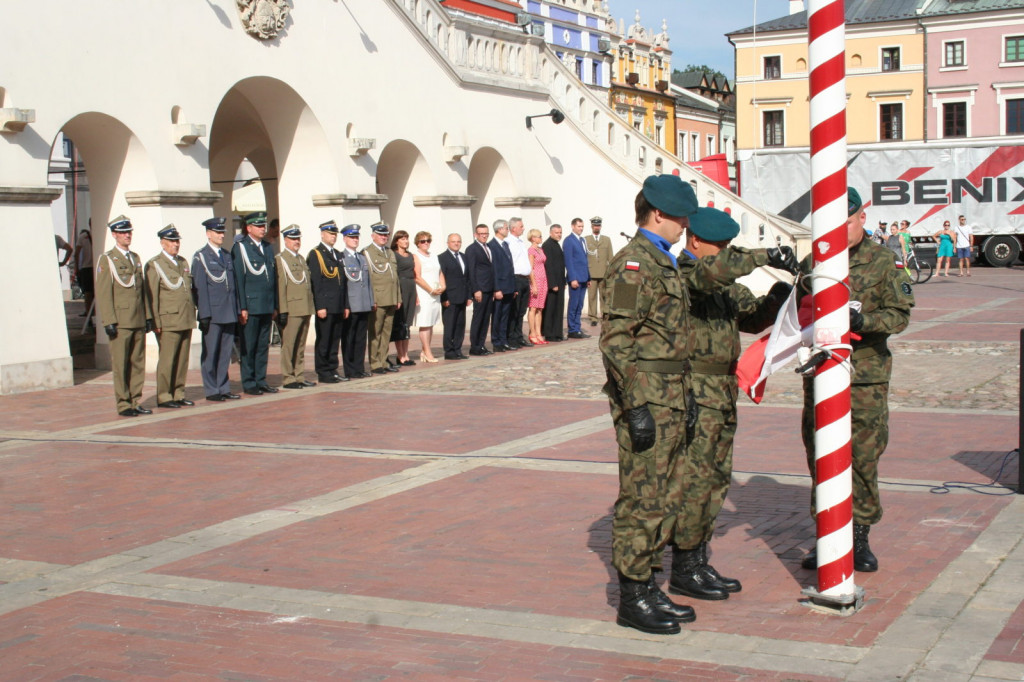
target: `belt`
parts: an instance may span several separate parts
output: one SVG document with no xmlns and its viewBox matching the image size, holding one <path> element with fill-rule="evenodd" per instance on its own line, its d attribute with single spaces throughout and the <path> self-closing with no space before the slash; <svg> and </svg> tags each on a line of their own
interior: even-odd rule
<svg viewBox="0 0 1024 682">
<path fill-rule="evenodd" d="M 735 363 L 719 363 L 692 361 L 691 366 L 693 373 L 708 375 L 729 375 L 733 373 L 735 369 Z"/>
<path fill-rule="evenodd" d="M 886 341 L 882 341 L 872 345 L 854 348 L 851 355 L 852 359 L 859 359 L 887 354 L 888 350 Z"/>
<path fill-rule="evenodd" d="M 529 275 L 523 275 L 517 274 L 514 276 L 518 279 L 529 279 Z"/>
<path fill-rule="evenodd" d="M 684 374 L 690 372 L 690 361 L 680 361 L 648 360 L 638 360 L 635 365 L 639 371 L 667 374 Z"/>
</svg>

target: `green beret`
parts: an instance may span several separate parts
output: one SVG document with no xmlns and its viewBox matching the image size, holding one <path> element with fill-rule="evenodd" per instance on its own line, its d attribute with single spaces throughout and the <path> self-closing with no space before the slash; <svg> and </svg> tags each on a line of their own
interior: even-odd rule
<svg viewBox="0 0 1024 682">
<path fill-rule="evenodd" d="M 852 187 L 848 187 L 848 216 L 851 216 L 858 212 L 863 207 L 863 202 L 857 190 Z"/>
<path fill-rule="evenodd" d="M 695 235 L 706 242 L 721 242 L 728 241 L 736 237 L 740 230 L 739 224 L 728 214 L 723 211 L 710 207 L 699 207 L 695 213 L 689 216 L 689 230 Z"/>
<path fill-rule="evenodd" d="M 645 179 L 642 190 L 642 194 L 650 205 L 668 215 L 675 217 L 687 217 L 694 213 L 698 207 L 697 199 L 693 187 L 676 175 L 653 175 Z"/>
</svg>

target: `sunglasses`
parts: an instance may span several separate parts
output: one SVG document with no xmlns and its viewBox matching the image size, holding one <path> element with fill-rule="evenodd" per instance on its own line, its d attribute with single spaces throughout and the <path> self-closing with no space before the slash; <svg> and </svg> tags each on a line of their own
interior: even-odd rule
<svg viewBox="0 0 1024 682">
<path fill-rule="evenodd" d="M 421 244 L 428 243 L 432 243 L 432 240 L 430 239 L 422 239 L 417 243 Z"/>
</svg>

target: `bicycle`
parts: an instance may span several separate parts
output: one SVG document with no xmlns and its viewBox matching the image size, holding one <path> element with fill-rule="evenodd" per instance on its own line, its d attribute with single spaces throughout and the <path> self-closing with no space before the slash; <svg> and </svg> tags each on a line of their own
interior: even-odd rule
<svg viewBox="0 0 1024 682">
<path fill-rule="evenodd" d="M 908 250 L 908 256 L 905 263 L 905 268 L 913 280 L 915 284 L 922 284 L 928 281 L 933 275 L 933 268 L 931 264 L 925 261 L 920 261 L 912 248 Z"/>
</svg>

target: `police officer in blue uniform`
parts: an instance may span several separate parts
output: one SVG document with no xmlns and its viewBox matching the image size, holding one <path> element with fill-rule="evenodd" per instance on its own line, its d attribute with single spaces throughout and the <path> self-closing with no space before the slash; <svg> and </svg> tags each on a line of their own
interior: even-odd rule
<svg viewBox="0 0 1024 682">
<path fill-rule="evenodd" d="M 342 275 L 346 278 L 347 308 L 348 315 L 344 319 L 342 325 L 342 349 L 344 372 L 345 376 L 351 379 L 372 377 L 371 373 L 366 371 L 364 362 L 367 344 L 369 315 L 375 308 L 373 288 L 370 279 L 369 263 L 365 255 L 358 251 L 360 228 L 359 224 L 350 224 L 341 230 L 345 247 L 341 254 Z"/>
<path fill-rule="evenodd" d="M 265 212 L 253 212 L 244 217 L 247 236 L 234 244 L 232 251 L 236 289 L 240 313 L 240 363 L 242 384 L 245 394 L 260 395 L 264 393 L 276 393 L 278 389 L 269 386 L 266 379 L 270 340 L 271 323 L 278 310 L 277 297 L 276 274 L 273 248 L 263 240 L 267 231 L 267 216 Z"/>
<path fill-rule="evenodd" d="M 198 311 L 199 327 L 202 334 L 201 370 L 206 399 L 212 401 L 237 400 L 240 396 L 231 392 L 228 375 L 232 349 L 234 345 L 239 319 L 239 311 L 233 266 L 231 255 L 222 248 L 225 237 L 225 218 L 213 217 L 203 222 L 209 244 L 196 252 L 192 260 L 193 294 Z"/>
</svg>

